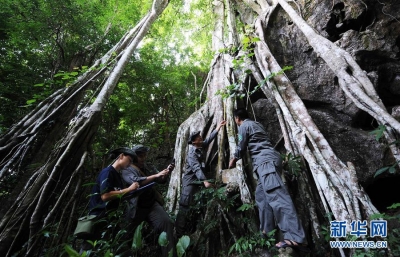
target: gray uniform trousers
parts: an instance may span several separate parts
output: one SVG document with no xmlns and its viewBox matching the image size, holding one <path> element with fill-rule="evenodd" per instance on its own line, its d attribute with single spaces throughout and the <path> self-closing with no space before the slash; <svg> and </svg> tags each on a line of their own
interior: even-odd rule
<svg viewBox="0 0 400 257">
<path fill-rule="evenodd" d="M 133 234 L 136 228 L 141 222 L 146 221 L 155 229 L 157 233 L 166 232 L 168 241 L 167 247 L 161 247 L 162 252 L 162 256 L 167 257 L 170 250 L 173 250 L 175 256 L 176 256 L 175 243 L 176 241 L 174 237 L 174 226 L 173 222 L 167 213 L 161 205 L 155 200 L 154 203 L 150 208 L 146 208 L 136 207 L 138 208 L 135 215 L 134 219 L 132 219 L 127 230 Z"/>
<path fill-rule="evenodd" d="M 176 219 L 175 223 L 176 233 L 178 238 L 182 237 L 186 232 L 187 234 L 187 228 L 188 216 L 190 211 L 190 207 L 193 203 L 193 200 L 194 194 L 200 190 L 200 186 L 198 185 L 185 185 L 187 186 L 183 186 L 179 203 L 179 210 Z"/>
<path fill-rule="evenodd" d="M 259 165 L 255 171 L 258 176 L 258 182 L 256 190 L 255 199 L 259 210 L 260 228 L 261 231 L 267 233 L 271 231 L 275 228 L 275 221 L 282 232 L 284 239 L 292 240 L 299 243 L 305 243 L 305 234 L 300 221 L 297 216 L 296 211 L 290 196 L 279 174 L 281 170 L 281 164 L 278 160 L 273 162 L 269 162 Z"/>
</svg>

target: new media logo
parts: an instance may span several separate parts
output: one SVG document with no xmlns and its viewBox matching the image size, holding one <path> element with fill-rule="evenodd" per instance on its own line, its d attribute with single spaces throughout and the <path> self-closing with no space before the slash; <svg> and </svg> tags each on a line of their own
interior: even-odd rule
<svg viewBox="0 0 400 257">
<path fill-rule="evenodd" d="M 330 241 L 331 248 L 387 248 L 387 241 L 339 241 L 338 238 L 346 238 L 347 234 L 358 237 L 356 238 L 367 236 L 368 234 L 368 230 L 367 221 L 354 220 L 350 224 L 348 227 L 347 221 L 330 221 L 330 236 L 337 239 L 337 241 Z M 369 226 L 369 237 L 373 238 L 374 237 L 387 237 L 387 220 L 371 220 Z M 350 228 L 349 234 L 347 232 L 348 228 Z"/>
</svg>

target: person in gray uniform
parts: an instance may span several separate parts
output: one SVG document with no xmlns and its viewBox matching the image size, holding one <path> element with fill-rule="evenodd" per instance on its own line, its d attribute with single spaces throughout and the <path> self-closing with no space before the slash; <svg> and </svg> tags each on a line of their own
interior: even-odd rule
<svg viewBox="0 0 400 257">
<path fill-rule="evenodd" d="M 146 220 L 158 232 L 156 233 L 166 232 L 169 245 L 161 247 L 162 256 L 167 256 L 172 249 L 174 257 L 176 254 L 174 232 L 174 225 L 172 220 L 162 206 L 164 202 L 162 195 L 153 187 L 144 190 L 136 197 L 129 200 L 127 211 L 127 217 L 129 222 L 127 230 L 131 235 L 139 224 Z M 141 145 L 136 145 L 131 149 L 136 153 L 136 157 L 130 166 L 122 171 L 122 178 L 127 184 L 131 184 L 134 182 L 138 182 L 142 187 L 152 182 L 160 183 L 164 183 L 167 181 L 168 175 L 174 168 L 174 164 L 170 164 L 167 168 L 157 173 L 151 171 L 145 163 L 149 149 L 148 147 Z"/>
<path fill-rule="evenodd" d="M 275 245 L 279 248 L 292 247 L 304 251 L 308 251 L 305 245 L 305 234 L 290 196 L 280 176 L 282 169 L 282 160 L 279 153 L 273 147 L 263 126 L 259 123 L 249 119 L 246 109 L 238 109 L 234 111 L 235 123 L 239 126 L 238 137 L 238 144 L 234 156 L 229 163 L 229 168 L 235 167 L 237 160 L 241 159 L 248 149 L 252 160 L 253 170 L 257 176 L 258 180 L 255 195 L 255 199 L 259 210 L 260 228 L 264 236 L 275 228 L 275 220 L 285 239 Z"/>
<path fill-rule="evenodd" d="M 214 186 L 209 182 L 204 174 L 205 170 L 205 160 L 202 149 L 207 147 L 217 135 L 220 128 L 226 124 L 226 121 L 221 121 L 216 128 L 210 135 L 210 136 L 203 141 L 200 131 L 192 132 L 189 138 L 188 144 L 190 144 L 186 160 L 185 171 L 182 181 L 182 187 L 179 205 L 179 209 L 175 224 L 177 237 L 179 238 L 185 234 L 186 230 L 186 224 L 189 211 L 193 200 L 193 195 L 200 189 L 201 183 L 207 188 Z"/>
</svg>

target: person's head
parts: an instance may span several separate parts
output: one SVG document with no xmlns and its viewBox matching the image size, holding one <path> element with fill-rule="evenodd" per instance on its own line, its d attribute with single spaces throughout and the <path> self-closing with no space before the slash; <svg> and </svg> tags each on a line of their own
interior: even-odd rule
<svg viewBox="0 0 400 257">
<path fill-rule="evenodd" d="M 148 150 L 149 152 L 149 147 L 144 146 L 144 145 L 139 144 L 134 146 L 133 145 L 132 149 L 135 153 L 137 157 L 134 161 L 134 163 L 138 164 L 138 166 L 143 167 L 145 163 L 147 156 Z"/>
<path fill-rule="evenodd" d="M 237 125 L 241 125 L 241 124 L 244 120 L 249 118 L 248 115 L 247 110 L 243 108 L 239 108 L 239 109 L 234 110 L 233 114 L 235 122 Z"/>
<path fill-rule="evenodd" d="M 121 147 L 113 150 L 109 152 L 110 155 L 115 158 L 115 156 L 118 156 L 114 163 L 112 164 L 114 168 L 118 171 L 126 168 L 132 163 L 135 158 L 136 160 L 136 155 L 134 151 L 133 151 L 129 148 L 125 147 Z"/>
<path fill-rule="evenodd" d="M 197 132 L 193 132 L 190 134 L 188 144 L 191 144 L 197 148 L 201 147 L 203 142 L 203 139 L 201 135 L 200 131 L 195 131 Z"/>
</svg>

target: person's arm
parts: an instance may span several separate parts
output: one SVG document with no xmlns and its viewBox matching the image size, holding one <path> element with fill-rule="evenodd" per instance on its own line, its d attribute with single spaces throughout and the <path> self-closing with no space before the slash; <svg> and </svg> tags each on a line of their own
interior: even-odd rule
<svg viewBox="0 0 400 257">
<path fill-rule="evenodd" d="M 162 183 L 166 181 L 165 179 L 167 176 L 169 172 L 168 168 L 163 170 L 157 173 L 146 177 L 146 179 L 141 181 L 140 183 L 142 186 L 148 184 L 152 182 Z"/>
<path fill-rule="evenodd" d="M 220 122 L 217 127 L 216 130 L 218 132 L 222 126 L 226 125 L 226 121 L 224 120 Z"/>
<path fill-rule="evenodd" d="M 157 177 L 157 183 L 159 183 L 163 184 L 167 182 L 168 175 L 174 170 L 175 166 L 175 164 L 174 163 L 170 163 L 166 169 L 162 171 L 166 171 L 166 173 L 161 175 L 158 179 Z"/>
<path fill-rule="evenodd" d="M 101 199 L 105 202 L 118 198 L 125 194 L 133 191 L 140 187 L 138 182 L 134 182 L 127 188 L 119 190 L 111 191 L 104 193 L 101 195 Z"/>
<path fill-rule="evenodd" d="M 226 123 L 226 121 L 221 121 L 216 128 L 210 135 L 210 136 L 203 141 L 202 146 L 203 147 L 204 147 L 208 146 L 217 135 L 221 127 L 225 125 Z"/>
<path fill-rule="evenodd" d="M 129 187 L 124 189 L 117 187 L 119 186 L 115 181 L 117 178 L 119 182 L 120 181 L 119 174 L 115 174 L 110 170 L 112 169 L 108 168 L 103 170 L 100 174 L 98 179 L 100 186 L 100 192 L 102 201 L 106 202 L 117 198 L 122 196 L 124 194 L 132 191 L 137 189 L 139 187 L 139 183 L 135 181 L 128 183 Z"/>
<path fill-rule="evenodd" d="M 139 172 L 139 168 L 135 168 L 131 166 L 121 171 L 123 172 L 122 173 L 122 177 L 124 181 L 128 184 L 132 184 L 134 182 L 138 182 L 142 186 L 146 185 L 152 182 L 159 182 L 155 180 L 157 180 L 163 176 L 164 176 L 169 172 L 164 170 L 152 175 L 148 176 L 144 176 Z"/>
<path fill-rule="evenodd" d="M 239 134 L 238 144 L 235 151 L 233 158 L 230 160 L 229 164 L 229 168 L 232 168 L 236 166 L 236 162 L 240 159 L 241 159 L 243 155 L 247 149 L 249 135 L 248 134 L 245 126 L 244 125 L 239 126 L 238 136 Z"/>
</svg>

